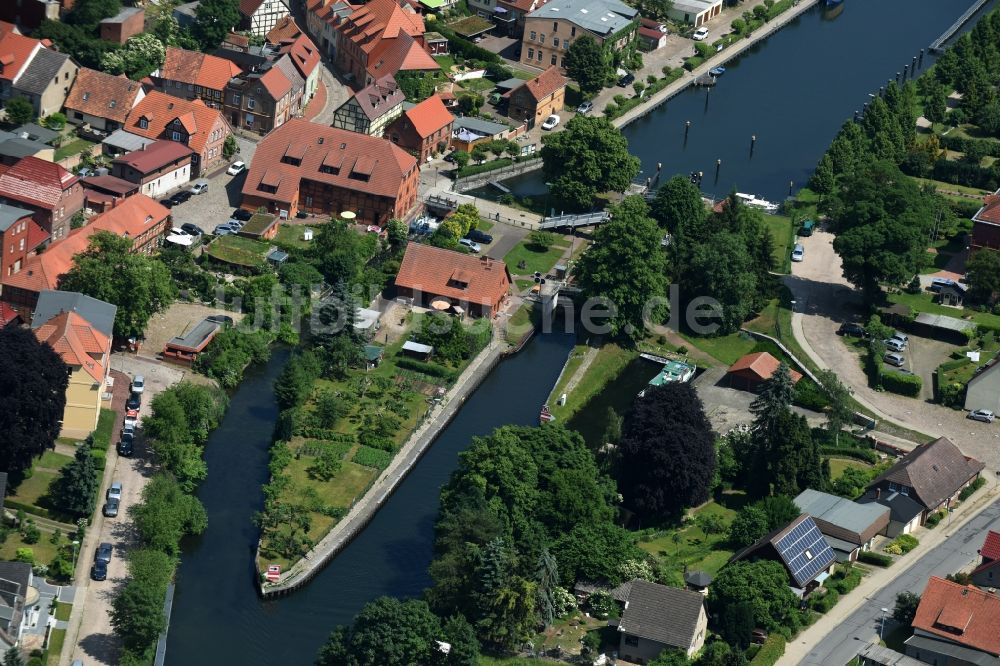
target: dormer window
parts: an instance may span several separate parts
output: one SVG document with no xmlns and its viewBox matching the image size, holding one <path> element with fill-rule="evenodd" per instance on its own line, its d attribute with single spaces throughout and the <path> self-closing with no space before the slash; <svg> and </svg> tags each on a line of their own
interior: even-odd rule
<svg viewBox="0 0 1000 666">
<path fill-rule="evenodd" d="M 117 103 L 116 100 L 111 100 L 109 104 L 109 108 L 113 109 L 116 108 Z"/>
<path fill-rule="evenodd" d="M 140 129 L 148 129 L 149 123 L 148 119 L 145 117 L 141 117 L 138 124 Z"/>
<path fill-rule="evenodd" d="M 84 102 L 88 101 L 89 97 L 89 92 L 84 92 L 82 98 Z"/>
</svg>

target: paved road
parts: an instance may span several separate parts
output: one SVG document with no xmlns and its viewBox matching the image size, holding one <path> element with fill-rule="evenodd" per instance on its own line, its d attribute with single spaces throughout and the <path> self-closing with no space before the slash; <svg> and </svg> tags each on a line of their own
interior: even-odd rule
<svg viewBox="0 0 1000 666">
<path fill-rule="evenodd" d="M 906 571 L 893 577 L 889 583 L 875 594 L 865 598 L 864 603 L 847 617 L 803 658 L 797 662 L 800 666 L 840 666 L 847 663 L 865 645 L 878 635 L 882 607 L 893 609 L 897 593 L 905 591 L 922 592 L 930 575 L 943 576 L 968 567 L 977 556 L 977 550 L 981 547 L 984 536 L 989 529 L 1000 529 L 1000 500 L 993 503 L 953 533 L 949 533 L 946 523 L 937 528 L 944 529 L 947 537 L 943 542 L 922 556 Z M 888 633 L 893 627 L 888 620 L 885 628 Z M 852 597 L 846 597 L 842 604 Z"/>
</svg>

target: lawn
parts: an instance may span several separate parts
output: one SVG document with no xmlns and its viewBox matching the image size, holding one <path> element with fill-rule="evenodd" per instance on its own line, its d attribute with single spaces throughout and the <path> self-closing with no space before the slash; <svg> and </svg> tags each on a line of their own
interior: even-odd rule
<svg viewBox="0 0 1000 666">
<path fill-rule="evenodd" d="M 494 227 L 494 223 L 488 220 L 484 219 L 480 217 L 479 221 L 476 226 L 477 229 L 484 232 L 488 232 Z"/>
<path fill-rule="evenodd" d="M 748 353 L 758 344 L 755 339 L 744 333 L 736 333 L 725 336 L 713 337 L 695 337 L 682 332 L 682 337 L 695 347 L 710 355 L 724 365 L 729 366 Z"/>
<path fill-rule="evenodd" d="M 26 478 L 18 485 L 15 493 L 10 496 L 10 500 L 24 504 L 38 506 L 40 501 L 48 492 L 49 486 L 59 475 L 55 472 L 35 470 L 30 478 Z"/>
<path fill-rule="evenodd" d="M 46 663 L 49 666 L 55 666 L 59 663 L 66 635 L 66 629 L 53 629 L 50 634 L 48 644 L 46 651 L 47 656 Z"/>
<path fill-rule="evenodd" d="M 57 620 L 68 621 L 71 613 L 72 608 L 72 604 L 63 602 L 57 602 L 57 606 L 55 614 Z"/>
<path fill-rule="evenodd" d="M 82 138 L 77 138 L 73 140 L 65 143 L 55 150 L 54 157 L 55 161 L 59 161 L 72 156 L 80 154 L 83 150 L 92 148 L 95 144 Z"/>
<path fill-rule="evenodd" d="M 307 227 L 300 225 L 281 224 L 274 242 L 280 245 L 290 247 L 297 249 L 304 249 L 310 247 L 310 242 L 303 240 L 303 232 Z"/>
<path fill-rule="evenodd" d="M 975 323 L 995 327 L 1000 327 L 1000 316 L 987 312 L 980 312 L 970 309 L 947 307 L 933 302 L 933 294 L 926 292 L 911 294 L 905 293 L 890 294 L 888 298 L 891 302 L 909 306 L 914 314 L 923 312 L 948 316 L 955 318 L 968 318 Z"/>
<path fill-rule="evenodd" d="M 545 250 L 529 245 L 526 239 L 520 242 L 506 254 L 503 260 L 512 274 L 523 275 L 530 275 L 536 272 L 547 274 L 558 261 L 569 246 L 568 243 L 558 242 Z"/>
<path fill-rule="evenodd" d="M 518 308 L 510 318 L 505 329 L 505 335 L 509 343 L 513 344 L 517 344 L 529 330 L 535 318 L 535 311 L 533 303 L 525 302 Z"/>
<path fill-rule="evenodd" d="M 12 531 L 0 547 L 0 561 L 11 561 L 15 559 L 17 550 L 21 548 L 30 548 L 33 553 L 35 562 L 48 565 L 57 555 L 57 546 L 50 542 L 52 533 L 41 531 L 41 537 L 36 544 L 26 544 L 18 531 Z"/>
<path fill-rule="evenodd" d="M 447 24 L 454 32 L 463 37 L 475 36 L 493 28 L 493 23 L 479 16 L 468 16 L 458 20 Z"/>
<path fill-rule="evenodd" d="M 602 391 L 607 384 L 615 379 L 622 371 L 637 355 L 637 351 L 624 348 L 612 343 L 606 343 L 598 351 L 583 377 L 578 381 L 575 387 L 568 395 L 566 404 L 562 406 L 549 404 L 551 411 L 560 419 L 567 420 L 595 396 Z M 566 385 L 562 380 L 559 384 Z M 564 376 L 567 383 L 569 378 Z"/>
<path fill-rule="evenodd" d="M 36 460 L 34 464 L 35 468 L 46 468 L 58 470 L 73 460 L 70 456 L 52 451 L 45 451 L 40 459 Z"/>
<path fill-rule="evenodd" d="M 695 519 L 683 528 L 662 531 L 649 540 L 640 540 L 638 545 L 641 549 L 658 558 L 671 569 L 681 569 L 685 567 L 690 571 L 704 571 L 712 575 L 716 574 L 726 563 L 734 552 L 725 547 L 726 533 L 737 511 L 747 500 L 742 494 L 724 495 L 723 504 L 712 501 L 699 508 L 695 513 Z M 706 533 L 699 524 L 699 517 L 714 516 L 718 518 L 721 531 L 710 534 Z"/>
<path fill-rule="evenodd" d="M 591 630 L 607 626 L 607 622 L 593 618 L 577 611 L 556 620 L 540 634 L 536 635 L 533 644 L 535 649 L 544 653 L 559 646 L 565 654 L 580 654 L 582 638 Z"/>
<path fill-rule="evenodd" d="M 207 255 L 224 262 L 244 266 L 258 266 L 263 263 L 265 254 L 269 249 L 269 244 L 233 235 L 227 235 L 215 239 L 206 249 Z"/>
<path fill-rule="evenodd" d="M 831 481 L 840 477 L 846 469 L 850 468 L 857 469 L 870 469 L 871 465 L 858 460 L 846 458 L 829 458 L 830 465 Z"/>
<path fill-rule="evenodd" d="M 434 56 L 434 60 L 438 63 L 442 70 L 446 72 L 446 73 L 451 71 L 451 67 L 455 65 L 456 61 L 452 55 L 437 55 L 439 56 Z"/>
<path fill-rule="evenodd" d="M 764 215 L 765 224 L 770 231 L 774 242 L 774 253 L 775 265 L 780 272 L 785 273 L 790 272 L 790 261 L 791 245 L 796 231 L 793 227 L 793 222 L 790 217 L 778 215 Z"/>
<path fill-rule="evenodd" d="M 557 383 L 550 394 L 548 404 L 554 405 L 556 400 L 582 363 L 590 347 L 587 345 L 576 345 L 568 357 Z"/>
</svg>

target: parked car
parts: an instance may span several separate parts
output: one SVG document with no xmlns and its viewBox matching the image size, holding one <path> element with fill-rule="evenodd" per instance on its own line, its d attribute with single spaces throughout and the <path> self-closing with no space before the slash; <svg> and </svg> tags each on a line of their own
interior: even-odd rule
<svg viewBox="0 0 1000 666">
<path fill-rule="evenodd" d="M 135 434 L 135 424 L 125 423 L 120 433 L 120 436 L 123 440 L 127 438 L 130 440 L 134 440 Z"/>
<path fill-rule="evenodd" d="M 134 447 L 132 439 L 127 440 L 123 439 L 119 441 L 116 448 L 119 455 L 125 457 L 131 457 L 134 452 Z"/>
<path fill-rule="evenodd" d="M 791 256 L 791 260 L 794 262 L 802 262 L 804 259 L 804 246 L 800 244 L 795 244 Z"/>
<path fill-rule="evenodd" d="M 905 358 L 902 354 L 893 352 L 888 352 L 884 355 L 883 360 L 888 364 L 897 367 L 902 367 L 905 363 Z"/>
<path fill-rule="evenodd" d="M 459 240 L 459 244 L 464 246 L 468 248 L 473 253 L 480 253 L 481 249 L 480 245 L 467 238 L 463 238 Z"/>
<path fill-rule="evenodd" d="M 493 236 L 478 229 L 472 229 L 467 235 L 468 238 L 475 242 L 488 244 L 493 242 Z"/>
<path fill-rule="evenodd" d="M 187 233 L 192 236 L 199 236 L 204 234 L 203 230 L 198 226 L 192 223 L 183 223 L 180 228 Z"/>
<path fill-rule="evenodd" d="M 585 114 L 590 113 L 593 109 L 593 103 L 590 101 L 585 101 L 577 107 L 577 114 Z"/>
<path fill-rule="evenodd" d="M 551 130 L 555 128 L 560 122 L 560 118 L 557 114 L 552 114 L 542 123 L 541 128 L 544 130 Z"/>
<path fill-rule="evenodd" d="M 170 200 L 174 202 L 175 205 L 186 202 L 191 198 L 192 194 L 190 191 L 184 190 L 174 194 L 174 195 L 170 197 Z"/>
<path fill-rule="evenodd" d="M 127 409 L 124 420 L 124 426 L 127 428 L 136 428 L 138 424 L 139 414 L 137 409 Z"/>
<path fill-rule="evenodd" d="M 864 327 L 860 324 L 852 322 L 848 322 L 841 325 L 836 334 L 843 336 L 861 337 L 862 338 L 866 337 L 866 333 Z"/>
<path fill-rule="evenodd" d="M 979 421 L 990 423 L 994 421 L 995 416 L 994 411 L 983 409 L 969 411 L 968 418 Z"/>
<path fill-rule="evenodd" d="M 253 213 L 250 211 L 240 208 L 236 208 L 231 215 L 231 218 L 236 219 L 242 221 L 247 221 L 252 217 Z"/>
<path fill-rule="evenodd" d="M 706 39 L 709 32 L 708 28 L 703 26 L 697 29 L 692 35 L 692 39 L 696 41 L 702 41 Z"/>
<path fill-rule="evenodd" d="M 237 175 L 246 169 L 246 164 L 242 160 L 234 162 L 228 169 L 226 173 L 233 176 Z"/>
<path fill-rule="evenodd" d="M 138 410 L 141 405 L 141 393 L 132 392 L 126 401 L 125 405 L 127 410 Z"/>
<path fill-rule="evenodd" d="M 209 186 L 208 180 L 200 179 L 190 188 L 189 192 L 194 195 L 198 195 L 202 194 L 208 190 Z"/>
<path fill-rule="evenodd" d="M 901 343 L 905 346 L 908 345 L 908 336 L 899 332 L 900 331 L 894 331 L 894 332 L 890 339 L 895 340 Z"/>
<path fill-rule="evenodd" d="M 95 561 L 92 567 L 90 575 L 92 580 L 97 581 L 105 581 L 107 577 L 107 562 L 101 561 Z"/>
<path fill-rule="evenodd" d="M 169 209 L 170 209 L 176 204 L 171 198 L 166 198 L 159 201 L 159 204 Z"/>
<path fill-rule="evenodd" d="M 139 374 L 134 377 L 131 383 L 131 391 L 135 393 L 142 394 L 144 391 L 144 375 Z"/>
<path fill-rule="evenodd" d="M 235 231 L 239 231 L 244 227 L 246 223 L 242 221 L 234 219 L 229 219 L 225 224 Z"/>
<path fill-rule="evenodd" d="M 95 562 L 102 562 L 106 563 L 111 561 L 113 552 L 113 548 L 112 544 L 105 542 L 101 542 L 97 548 L 95 554 Z"/>
<path fill-rule="evenodd" d="M 122 483 L 119 481 L 114 481 L 110 486 L 107 491 L 106 495 L 107 499 L 115 499 L 120 500 L 122 495 Z"/>
<path fill-rule="evenodd" d="M 216 226 L 213 231 L 213 235 L 220 236 L 236 233 L 234 232 L 238 231 L 227 223 Z"/>
<path fill-rule="evenodd" d="M 77 176 L 80 178 L 84 178 L 97 175 L 97 173 L 95 170 L 85 167 L 80 167 L 77 172 Z"/>
<path fill-rule="evenodd" d="M 120 500 L 116 499 L 108 499 L 103 506 L 102 512 L 105 517 L 117 517 L 119 509 Z"/>
<path fill-rule="evenodd" d="M 635 80 L 635 75 L 631 73 L 627 73 L 619 78 L 618 85 L 621 87 L 626 87 L 632 84 Z"/>
<path fill-rule="evenodd" d="M 906 345 L 902 342 L 894 338 L 884 339 L 884 343 L 887 349 L 898 352 L 906 351 Z"/>
</svg>

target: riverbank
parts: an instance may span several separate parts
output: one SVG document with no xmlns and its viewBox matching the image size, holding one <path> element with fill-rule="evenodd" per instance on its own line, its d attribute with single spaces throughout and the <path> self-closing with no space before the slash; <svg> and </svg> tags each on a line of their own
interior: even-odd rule
<svg viewBox="0 0 1000 666">
<path fill-rule="evenodd" d="M 489 344 L 466 368 L 440 402 L 430 412 L 422 424 L 398 450 L 389 464 L 373 482 L 364 496 L 357 501 L 348 512 L 327 534 L 273 583 L 262 578 L 260 544 L 255 557 L 261 597 L 265 599 L 285 595 L 304 585 L 359 534 L 383 505 L 444 428 L 457 413 L 467 398 L 494 368 L 507 349 L 494 335 Z"/>
</svg>

